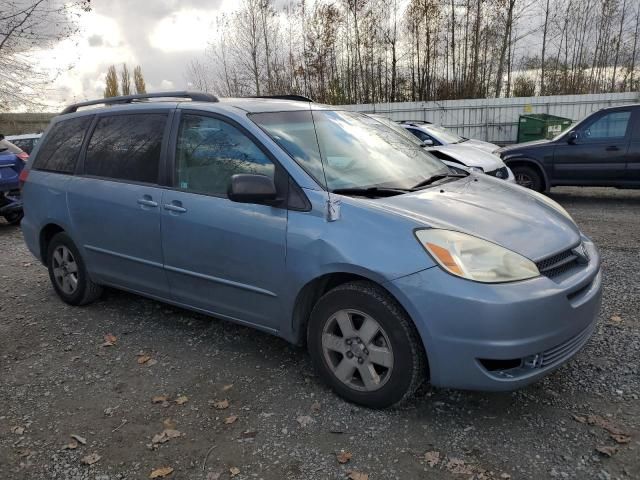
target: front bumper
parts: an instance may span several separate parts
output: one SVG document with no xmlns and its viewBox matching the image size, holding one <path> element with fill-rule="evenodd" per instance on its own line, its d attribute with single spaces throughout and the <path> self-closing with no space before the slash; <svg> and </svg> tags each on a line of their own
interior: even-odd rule
<svg viewBox="0 0 640 480">
<path fill-rule="evenodd" d="M 416 324 L 423 341 L 429 362 L 430 380 L 434 386 L 477 390 L 512 390 L 529 384 L 546 375 L 563 364 L 583 347 L 593 332 L 601 301 L 601 283 L 600 258 L 594 244 L 585 238 L 585 243 L 590 259 L 589 263 L 552 279 L 542 276 L 526 281 L 502 284 L 484 284 L 457 278 L 435 267 L 389 282 L 388 287 L 403 305 Z"/>
</svg>

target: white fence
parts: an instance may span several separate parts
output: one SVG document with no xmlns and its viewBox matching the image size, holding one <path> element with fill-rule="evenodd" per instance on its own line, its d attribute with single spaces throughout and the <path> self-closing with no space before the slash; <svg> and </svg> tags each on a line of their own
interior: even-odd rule
<svg viewBox="0 0 640 480">
<path fill-rule="evenodd" d="M 515 143 L 517 138 L 519 116 L 528 113 L 545 113 L 568 118 L 576 121 L 580 120 L 590 113 L 604 107 L 632 103 L 640 101 L 640 92 L 631 93 L 622 93 L 506 98 L 435 101 L 427 102 L 408 102 L 348 105 L 341 106 L 348 110 L 366 113 L 377 113 L 395 120 L 425 120 L 442 125 L 465 137 L 478 139 L 500 144 Z"/>
</svg>

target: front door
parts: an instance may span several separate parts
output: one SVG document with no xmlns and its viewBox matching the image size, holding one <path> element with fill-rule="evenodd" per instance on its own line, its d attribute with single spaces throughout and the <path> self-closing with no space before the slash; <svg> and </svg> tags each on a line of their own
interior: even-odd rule
<svg viewBox="0 0 640 480">
<path fill-rule="evenodd" d="M 175 153 L 174 189 L 165 189 L 162 198 L 162 245 L 165 261 L 165 267 L 173 297 L 177 301 L 199 309 L 273 331 L 279 330 L 279 322 L 284 321 L 279 295 L 284 282 L 287 215 L 287 209 L 264 205 L 235 203 L 227 199 L 227 189 L 232 175 L 239 173 L 257 173 L 274 177 L 279 170 L 266 152 L 260 148 L 254 139 L 239 126 L 220 116 L 183 113 L 179 122 Z"/>
<path fill-rule="evenodd" d="M 162 297 L 168 296 L 168 285 L 163 268 L 160 226 L 160 202 L 163 189 L 158 185 L 162 151 L 162 141 L 167 129 L 167 113 L 137 113 L 122 115 L 109 115 L 99 118 L 88 144 L 86 155 L 81 164 L 81 172 L 70 180 L 68 190 L 68 202 L 75 238 L 83 249 L 88 268 L 95 280 L 142 293 Z"/>
<path fill-rule="evenodd" d="M 572 143 L 562 142 L 556 146 L 554 154 L 554 164 L 553 173 L 554 183 L 564 184 L 593 185 L 602 185 L 613 184 L 624 178 L 631 125 L 631 110 L 618 110 L 608 111 L 604 110 L 583 123 L 575 130 L 577 137 Z"/>
</svg>

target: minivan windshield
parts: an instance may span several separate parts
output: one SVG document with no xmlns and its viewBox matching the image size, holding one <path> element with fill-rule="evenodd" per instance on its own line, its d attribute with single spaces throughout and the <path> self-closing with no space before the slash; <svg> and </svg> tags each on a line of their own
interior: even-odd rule
<svg viewBox="0 0 640 480">
<path fill-rule="evenodd" d="M 341 111 L 315 110 L 272 112 L 252 114 L 250 118 L 268 134 L 303 168 L 321 185 L 330 190 L 378 188 L 410 189 L 416 185 L 435 176 L 451 174 L 447 166 L 413 142 L 387 128 L 378 128 L 363 120 L 361 114 Z"/>
</svg>

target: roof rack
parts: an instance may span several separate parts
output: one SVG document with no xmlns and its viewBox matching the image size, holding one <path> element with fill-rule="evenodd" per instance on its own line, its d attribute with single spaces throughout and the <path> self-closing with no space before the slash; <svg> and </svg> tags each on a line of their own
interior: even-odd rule
<svg viewBox="0 0 640 480">
<path fill-rule="evenodd" d="M 301 101 L 308 102 L 314 102 L 314 100 L 308 97 L 302 95 L 292 94 L 287 94 L 285 95 L 261 95 L 249 97 L 250 98 L 278 99 L 285 100 Z"/>
<path fill-rule="evenodd" d="M 397 122 L 403 124 L 432 124 L 432 122 L 424 120 L 401 120 Z"/>
<path fill-rule="evenodd" d="M 78 108 L 95 105 L 105 105 L 131 103 L 137 100 L 145 100 L 155 98 L 187 98 L 193 101 L 210 102 L 219 102 L 218 98 L 213 95 L 201 92 L 177 91 L 172 91 L 168 92 L 159 92 L 112 97 L 81 102 L 67 106 L 60 114 L 75 113 Z"/>
</svg>

